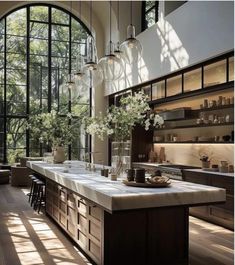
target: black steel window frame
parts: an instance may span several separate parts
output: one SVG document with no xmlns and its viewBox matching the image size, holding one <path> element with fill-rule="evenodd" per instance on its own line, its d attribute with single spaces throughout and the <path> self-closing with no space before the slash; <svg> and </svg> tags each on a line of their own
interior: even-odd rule
<svg viewBox="0 0 235 265">
<path fill-rule="evenodd" d="M 52 86 L 51 77 L 51 68 L 52 70 L 51 61 L 52 54 L 51 49 L 51 26 L 54 25 L 66 26 L 69 27 L 69 74 L 71 74 L 71 48 L 72 44 L 71 35 L 71 22 L 72 18 L 78 22 L 84 29 L 89 36 L 91 33 L 87 26 L 78 18 L 73 14 L 67 10 L 59 6 L 53 4 L 41 3 L 29 3 L 13 9 L 0 18 L 0 21 L 4 20 L 4 66 L 4 75 L 3 92 L 4 90 L 3 114 L 0 113 L 0 117 L 3 121 L 3 160 L 0 162 L 7 163 L 7 150 L 12 148 L 7 148 L 7 119 L 17 118 L 18 119 L 28 119 L 30 112 L 30 87 L 30 56 L 32 55 L 30 52 L 30 39 L 31 37 L 29 33 L 30 23 L 33 21 L 41 23 L 44 23 L 48 25 L 48 90 L 48 112 L 52 111 L 51 110 L 51 90 Z M 6 104 L 7 100 L 6 96 L 7 88 L 7 56 L 7 32 L 7 17 L 13 13 L 26 7 L 26 36 L 21 36 L 26 38 L 26 69 L 23 70 L 26 71 L 26 85 L 22 85 L 26 87 L 26 113 L 17 115 L 17 114 L 7 114 Z M 30 19 L 30 8 L 35 6 L 41 6 L 48 7 L 48 22 L 33 20 Z M 51 21 L 52 8 L 59 10 L 69 15 L 69 24 L 55 23 Z M 30 135 L 29 130 L 26 130 L 26 156 L 29 156 Z M 89 89 L 89 95 L 90 111 L 92 107 L 92 86 Z M 88 151 L 91 152 L 91 139 L 92 138 L 88 137 L 89 140 L 88 145 Z M 68 158 L 71 159 L 71 145 L 68 148 Z M 70 101 L 68 108 L 69 111 L 71 111 L 71 103 Z M 42 155 L 42 146 L 40 146 L 40 155 Z M 17 37 L 22 37 L 18 35 L 14 35 Z M 16 148 L 19 149 L 25 149 L 23 148 Z"/>
<path fill-rule="evenodd" d="M 153 6 L 146 10 L 146 1 L 142 1 L 142 17 L 141 21 L 142 27 L 142 31 L 146 30 L 148 27 L 147 15 L 153 10 L 155 10 L 155 24 L 158 20 L 158 13 L 159 5 L 159 1 L 154 1 L 155 3 Z"/>
</svg>

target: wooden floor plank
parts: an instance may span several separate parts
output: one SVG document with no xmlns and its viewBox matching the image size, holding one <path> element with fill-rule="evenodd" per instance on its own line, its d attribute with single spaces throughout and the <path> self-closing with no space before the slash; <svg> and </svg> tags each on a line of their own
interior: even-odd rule
<svg viewBox="0 0 235 265">
<path fill-rule="evenodd" d="M 26 196 L 27 190 L 25 190 L 7 185 L 0 185 L 0 265 L 84 265 L 92 265 L 73 245 L 50 219 L 43 214 L 38 214 L 33 211 L 27 201 L 28 197 Z M 196 218 L 190 217 L 190 236 L 189 265 L 234 265 L 233 251 L 234 247 L 234 232 L 223 228 L 203 221 Z M 122 265 L 126 265 L 124 261 Z"/>
</svg>

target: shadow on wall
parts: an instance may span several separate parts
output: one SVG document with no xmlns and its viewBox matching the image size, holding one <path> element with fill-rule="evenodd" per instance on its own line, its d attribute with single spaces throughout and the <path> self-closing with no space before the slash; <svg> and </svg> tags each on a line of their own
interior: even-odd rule
<svg viewBox="0 0 235 265">
<path fill-rule="evenodd" d="M 179 37 L 173 27 L 164 17 L 161 12 L 160 18 L 157 24 L 153 26 L 156 30 L 156 35 L 154 36 L 152 30 L 147 30 L 144 34 L 144 39 L 149 39 L 149 41 L 144 43 L 143 51 L 143 55 L 140 61 L 131 65 L 125 64 L 123 77 L 115 82 L 106 84 L 105 95 L 111 94 L 124 89 L 143 82 L 160 76 L 164 69 L 170 69 L 170 71 L 174 71 L 179 69 L 188 65 L 189 61 L 189 55 L 187 51 L 184 47 Z M 155 73 L 157 68 L 160 75 L 156 76 L 150 76 L 153 68 Z M 160 51 L 159 54 L 160 54 L 158 59 L 158 51 Z M 140 42 L 142 36 L 139 36 Z"/>
</svg>

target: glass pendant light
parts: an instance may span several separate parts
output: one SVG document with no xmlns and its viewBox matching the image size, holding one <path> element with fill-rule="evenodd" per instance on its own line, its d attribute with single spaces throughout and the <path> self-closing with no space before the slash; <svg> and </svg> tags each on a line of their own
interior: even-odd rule
<svg viewBox="0 0 235 265">
<path fill-rule="evenodd" d="M 123 57 L 126 63 L 131 64 L 136 63 L 141 59 L 142 51 L 142 46 L 140 42 L 135 37 L 135 28 L 132 23 L 132 1 L 130 1 L 130 5 L 131 5 L 130 9 L 131 13 L 130 15 L 131 19 L 131 23 L 127 28 L 127 38 L 120 46 L 120 48 L 123 53 Z"/>
<path fill-rule="evenodd" d="M 74 101 L 78 96 L 78 90 L 75 84 L 74 76 L 73 74 L 69 74 L 67 80 L 65 88 L 66 90 L 62 92 L 67 95 L 69 99 L 69 101 Z"/>
<path fill-rule="evenodd" d="M 86 62 L 82 69 L 84 73 L 84 83 L 89 86 L 91 85 L 94 86 L 98 85 L 102 82 L 103 78 L 102 71 L 99 66 L 97 62 L 97 52 L 94 38 L 91 36 L 90 35 L 87 39 L 87 55 Z M 92 32 L 92 1 L 90 1 L 90 32 Z"/>
<path fill-rule="evenodd" d="M 103 77 L 105 81 L 112 81 L 116 80 L 120 78 L 123 72 L 123 65 L 121 59 L 117 57 L 114 53 L 114 45 L 112 41 L 111 30 L 111 1 L 109 1 L 110 9 L 110 40 L 109 42 L 107 54 L 103 57 L 101 59 L 99 62 L 99 64 L 103 72 Z"/>
</svg>

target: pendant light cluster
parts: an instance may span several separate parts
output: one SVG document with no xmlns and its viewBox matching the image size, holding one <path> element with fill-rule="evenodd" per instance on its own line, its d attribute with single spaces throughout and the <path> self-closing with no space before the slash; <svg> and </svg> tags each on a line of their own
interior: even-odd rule
<svg viewBox="0 0 235 265">
<path fill-rule="evenodd" d="M 73 74 L 71 73 L 69 74 L 67 79 L 66 86 L 69 91 L 69 94 L 74 96 L 76 95 L 75 91 L 79 87 L 85 87 L 96 86 L 100 84 L 103 80 L 107 82 L 111 82 L 120 79 L 124 71 L 124 64 L 128 64 L 131 65 L 138 62 L 141 58 L 142 52 L 142 46 L 140 42 L 136 39 L 135 34 L 135 28 L 132 23 L 133 18 L 132 9 L 132 1 L 130 1 L 130 24 L 127 28 L 127 38 L 121 45 L 119 39 L 115 46 L 112 40 L 112 4 L 109 0 L 109 43 L 107 47 L 105 55 L 98 62 L 96 46 L 95 40 L 93 36 L 88 36 L 86 45 L 87 55 L 85 58 L 79 50 L 76 63 L 76 70 Z M 92 0 L 90 0 L 90 16 L 89 27 L 91 33 L 92 31 Z M 119 1 L 117 1 L 117 29 L 119 34 Z M 81 5 L 82 1 L 79 1 L 79 9 L 80 19 L 82 20 L 81 14 L 82 12 L 82 7 Z M 72 8 L 72 0 L 71 2 L 71 10 Z"/>
</svg>

